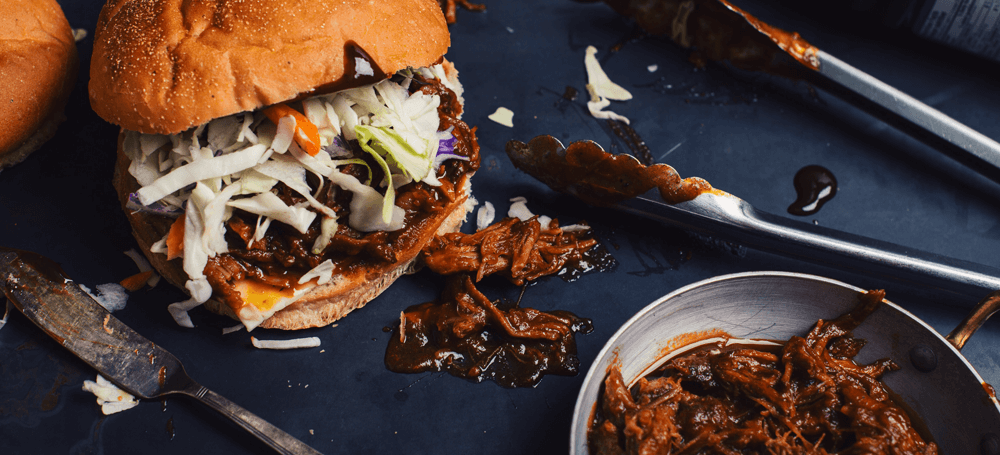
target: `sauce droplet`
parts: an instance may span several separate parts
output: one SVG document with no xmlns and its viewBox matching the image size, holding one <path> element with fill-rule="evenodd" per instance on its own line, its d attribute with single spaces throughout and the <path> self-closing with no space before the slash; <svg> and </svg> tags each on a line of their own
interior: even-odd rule
<svg viewBox="0 0 1000 455">
<path fill-rule="evenodd" d="M 577 97 L 578 93 L 577 89 L 571 86 L 566 86 L 565 90 L 561 98 L 568 101 L 575 101 Z"/>
<path fill-rule="evenodd" d="M 794 215 L 805 216 L 817 213 L 822 206 L 836 195 L 837 189 L 837 182 L 832 172 L 820 165 L 808 165 L 799 170 L 794 177 L 793 182 L 797 195 L 797 200 L 788 207 L 788 212 Z"/>
<path fill-rule="evenodd" d="M 175 434 L 174 422 L 172 417 L 170 417 L 167 422 L 166 425 L 166 430 L 171 441 L 174 438 Z"/>
</svg>

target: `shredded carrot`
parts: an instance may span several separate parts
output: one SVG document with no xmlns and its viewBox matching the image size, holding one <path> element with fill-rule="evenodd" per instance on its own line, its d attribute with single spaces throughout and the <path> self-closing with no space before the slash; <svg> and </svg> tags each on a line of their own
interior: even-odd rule
<svg viewBox="0 0 1000 455">
<path fill-rule="evenodd" d="M 184 229 L 186 214 L 181 214 L 171 226 L 167 236 L 167 259 L 170 260 L 183 256 L 184 235 L 185 227 Z"/>
<path fill-rule="evenodd" d="M 320 139 L 317 126 L 310 121 L 301 113 L 285 104 L 276 104 L 264 110 L 264 113 L 276 126 L 281 118 L 292 116 L 296 123 L 295 140 L 304 151 L 311 156 L 317 155 L 320 150 Z"/>
<path fill-rule="evenodd" d="M 153 270 L 144 271 L 123 279 L 120 283 L 123 287 L 132 292 L 136 291 L 143 287 L 153 274 Z"/>
</svg>

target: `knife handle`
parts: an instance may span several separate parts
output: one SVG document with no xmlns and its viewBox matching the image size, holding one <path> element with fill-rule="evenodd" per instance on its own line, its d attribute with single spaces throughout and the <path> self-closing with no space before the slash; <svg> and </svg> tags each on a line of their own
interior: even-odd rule
<svg viewBox="0 0 1000 455">
<path fill-rule="evenodd" d="M 192 384 L 180 392 L 198 400 L 219 412 L 267 444 L 279 453 L 287 455 L 312 454 L 321 454 L 319 452 L 287 433 L 220 395 L 196 383 Z"/>
</svg>

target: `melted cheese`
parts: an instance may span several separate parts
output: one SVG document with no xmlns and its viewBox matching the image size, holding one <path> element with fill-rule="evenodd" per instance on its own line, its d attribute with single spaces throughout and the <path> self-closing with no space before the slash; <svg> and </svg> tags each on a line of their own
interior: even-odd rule
<svg viewBox="0 0 1000 455">
<path fill-rule="evenodd" d="M 238 287 L 245 303 L 252 305 L 261 311 L 265 312 L 271 310 L 282 298 L 293 298 L 295 289 L 293 288 L 282 289 L 265 284 L 252 281 L 242 281 Z"/>
<path fill-rule="evenodd" d="M 307 293 L 309 289 L 315 286 L 315 279 L 293 288 L 281 288 L 249 280 L 240 280 L 234 284 L 243 301 L 243 305 L 238 308 L 233 308 L 234 312 L 248 330 L 252 330 L 276 312 L 288 306 Z"/>
</svg>

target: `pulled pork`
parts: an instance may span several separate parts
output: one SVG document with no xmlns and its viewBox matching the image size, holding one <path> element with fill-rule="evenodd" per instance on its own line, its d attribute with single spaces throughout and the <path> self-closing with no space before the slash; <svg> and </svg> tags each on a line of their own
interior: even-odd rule
<svg viewBox="0 0 1000 455">
<path fill-rule="evenodd" d="M 902 408 L 893 402 L 886 386 L 878 379 L 886 372 L 900 368 L 887 358 L 868 365 L 857 365 L 853 360 L 865 343 L 849 333 L 882 302 L 884 291 L 868 291 L 854 310 L 832 321 L 819 320 L 806 337 L 793 337 L 777 351 L 769 352 L 738 345 L 728 349 L 700 350 L 671 359 L 659 370 L 628 389 L 618 368 L 613 368 L 605 382 L 604 396 L 589 436 L 590 452 L 599 455 L 640 453 L 711 454 L 761 453 L 782 454 L 938 454 L 937 445 L 923 440 Z"/>
<path fill-rule="evenodd" d="M 587 236 L 588 230 L 567 232 L 560 228 L 556 220 L 552 220 L 547 228 L 543 229 L 535 216 L 524 221 L 514 218 L 506 218 L 474 234 L 452 233 L 437 237 L 428 244 L 423 251 L 423 260 L 428 267 L 437 274 L 449 275 L 457 273 L 476 273 L 476 282 L 491 274 L 500 273 L 515 285 L 521 285 L 547 275 L 555 274 L 568 265 L 582 260 L 586 252 L 597 245 L 597 241 Z"/>
</svg>

